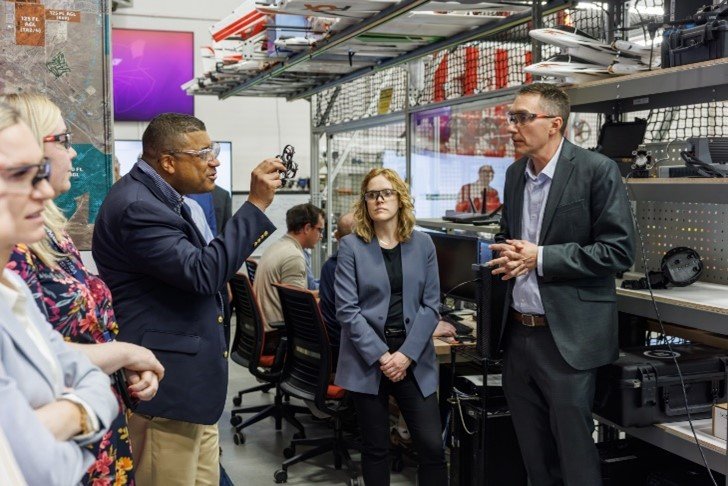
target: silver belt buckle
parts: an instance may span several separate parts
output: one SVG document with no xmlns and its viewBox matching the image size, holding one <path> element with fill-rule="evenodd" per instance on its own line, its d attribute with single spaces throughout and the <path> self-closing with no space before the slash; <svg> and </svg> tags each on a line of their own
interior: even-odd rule
<svg viewBox="0 0 728 486">
<path fill-rule="evenodd" d="M 537 327 L 536 322 L 536 316 L 532 314 L 522 314 L 522 324 L 528 327 Z M 526 321 L 530 320 L 530 322 Z"/>
</svg>

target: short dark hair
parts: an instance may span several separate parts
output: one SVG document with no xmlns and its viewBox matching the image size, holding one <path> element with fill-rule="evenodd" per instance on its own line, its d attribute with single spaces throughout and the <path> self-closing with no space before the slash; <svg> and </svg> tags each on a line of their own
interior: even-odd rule
<svg viewBox="0 0 728 486">
<path fill-rule="evenodd" d="M 142 144 L 143 154 L 148 162 L 156 161 L 164 151 L 176 149 L 180 141 L 180 135 L 193 132 L 206 131 L 206 127 L 204 123 L 194 116 L 176 113 L 163 113 L 153 118 L 145 130 L 142 139 Z"/>
<path fill-rule="evenodd" d="M 561 117 L 563 121 L 561 129 L 562 136 L 565 132 L 570 112 L 570 101 L 568 96 L 564 90 L 552 84 L 546 83 L 535 83 L 523 86 L 518 92 L 516 96 L 525 95 L 538 95 L 541 97 L 542 107 L 549 115 L 556 115 Z"/>
<path fill-rule="evenodd" d="M 286 216 L 287 232 L 297 232 L 303 229 L 308 224 L 315 227 L 319 221 L 319 217 L 325 218 L 325 214 L 323 210 L 310 203 L 295 205 L 287 211 Z"/>
</svg>

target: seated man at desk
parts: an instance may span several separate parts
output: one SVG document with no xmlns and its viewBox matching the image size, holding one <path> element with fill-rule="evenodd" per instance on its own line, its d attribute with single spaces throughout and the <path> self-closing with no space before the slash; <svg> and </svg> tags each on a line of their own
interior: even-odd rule
<svg viewBox="0 0 728 486">
<path fill-rule="evenodd" d="M 254 282 L 254 289 L 257 296 L 266 321 L 266 331 L 273 331 L 269 324 L 283 321 L 282 309 L 277 289 L 271 284 L 282 283 L 307 288 L 305 259 L 303 252 L 304 248 L 312 248 L 319 242 L 322 237 L 325 225 L 323 210 L 309 203 L 294 206 L 287 211 L 286 215 L 287 233 L 265 250 L 259 261 Z"/>
</svg>

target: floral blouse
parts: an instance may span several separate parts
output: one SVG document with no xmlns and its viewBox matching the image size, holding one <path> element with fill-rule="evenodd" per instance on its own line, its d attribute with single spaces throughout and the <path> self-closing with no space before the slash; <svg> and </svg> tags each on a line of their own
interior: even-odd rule
<svg viewBox="0 0 728 486">
<path fill-rule="evenodd" d="M 49 268 L 25 245 L 16 245 L 7 267 L 17 273 L 24 279 L 49 323 L 69 341 L 77 343 L 102 343 L 113 341 L 118 331 L 112 306 L 110 290 L 99 277 L 88 272 L 82 262 L 80 254 L 67 234 L 60 242 L 47 232 L 56 249 L 69 256 L 59 263 L 60 269 Z M 120 412 L 101 441 L 93 446 L 97 459 L 82 480 L 83 485 L 100 486 L 134 485 L 133 468 L 126 418 L 119 399 Z"/>
</svg>

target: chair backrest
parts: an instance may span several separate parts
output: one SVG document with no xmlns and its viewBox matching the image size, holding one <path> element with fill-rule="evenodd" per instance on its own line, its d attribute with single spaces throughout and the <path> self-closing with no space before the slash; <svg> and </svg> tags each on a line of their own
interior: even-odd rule
<svg viewBox="0 0 728 486">
<path fill-rule="evenodd" d="M 235 362 L 248 368 L 255 377 L 268 378 L 271 374 L 261 372 L 258 367 L 265 343 L 264 318 L 250 280 L 247 276 L 241 273 L 237 273 L 231 278 L 230 282 L 235 310 L 236 320 L 236 329 L 232 345 L 231 359 Z"/>
<path fill-rule="evenodd" d="M 254 282 L 258 264 L 257 260 L 256 260 L 250 258 L 246 259 L 245 264 L 249 279 L 252 284 Z"/>
<path fill-rule="evenodd" d="M 299 398 L 313 401 L 320 410 L 327 411 L 326 399 L 331 373 L 331 350 L 325 326 L 314 294 L 309 290 L 285 284 L 274 284 L 279 294 L 286 328 L 287 342 L 287 352 L 281 378 L 281 387 L 286 393 Z"/>
</svg>

